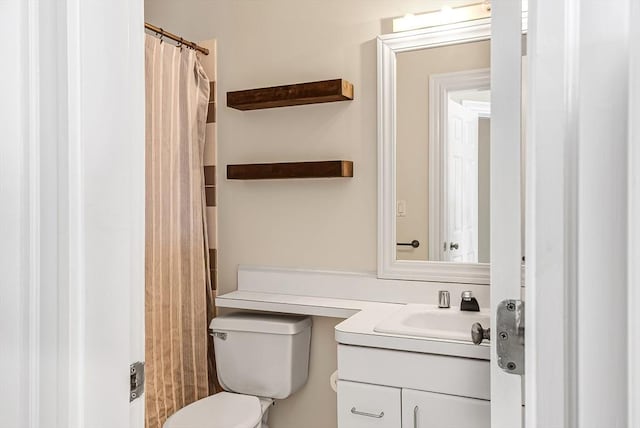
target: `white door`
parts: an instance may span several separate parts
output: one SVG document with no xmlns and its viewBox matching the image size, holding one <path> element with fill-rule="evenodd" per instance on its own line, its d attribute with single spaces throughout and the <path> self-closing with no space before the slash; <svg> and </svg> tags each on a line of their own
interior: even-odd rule
<svg viewBox="0 0 640 428">
<path fill-rule="evenodd" d="M 66 24 L 68 41 L 69 107 L 69 190 L 71 199 L 69 232 L 72 244 L 70 251 L 70 291 L 73 326 L 71 365 L 75 379 L 70 395 L 70 427 L 112 428 L 117 427 L 143 428 L 143 397 L 129 403 L 129 365 L 137 360 L 144 361 L 144 203 L 145 198 L 144 77 L 144 17 L 142 1 L 118 0 L 106 2 L 69 0 Z"/>
<path fill-rule="evenodd" d="M 508 299 L 520 300 L 521 274 L 521 97 L 521 56 L 522 2 L 510 0 L 493 0 L 492 5 L 491 73 L 491 221 L 490 248 L 491 272 L 491 428 L 518 428 L 522 426 L 522 380 L 520 376 L 504 372 L 497 364 L 496 339 L 496 310 L 501 301 Z"/>
<path fill-rule="evenodd" d="M 446 193 L 443 216 L 446 229 L 442 235 L 445 239 L 442 246 L 443 256 L 440 260 L 473 263 L 478 262 L 478 114 L 449 99 L 447 118 L 447 144 L 446 149 L 447 156 Z"/>
<path fill-rule="evenodd" d="M 93 428 L 143 428 L 143 400 L 129 401 L 129 363 L 144 359 L 144 95 L 143 2 L 139 0 L 41 2 L 37 1 L 9 0 L 0 3 L 0 34 L 8 41 L 0 99 L 0 197 L 3 203 L 0 209 L 0 272 L 2 292 L 0 307 L 0 335 L 3 339 L 0 362 L 3 386 L 0 390 L 0 427 Z"/>
</svg>

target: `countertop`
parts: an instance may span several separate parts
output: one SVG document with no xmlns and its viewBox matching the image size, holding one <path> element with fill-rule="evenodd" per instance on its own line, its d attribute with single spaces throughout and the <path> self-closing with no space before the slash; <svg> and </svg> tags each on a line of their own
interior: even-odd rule
<svg viewBox="0 0 640 428">
<path fill-rule="evenodd" d="M 218 307 L 321 316 L 347 318 L 335 327 L 335 338 L 338 343 L 350 345 L 454 356 L 486 360 L 490 360 L 490 348 L 488 344 L 475 345 L 470 342 L 390 334 L 374 332 L 375 325 L 401 308 L 404 304 L 396 303 L 374 302 L 358 300 L 245 291 L 235 291 L 215 298 Z"/>
</svg>

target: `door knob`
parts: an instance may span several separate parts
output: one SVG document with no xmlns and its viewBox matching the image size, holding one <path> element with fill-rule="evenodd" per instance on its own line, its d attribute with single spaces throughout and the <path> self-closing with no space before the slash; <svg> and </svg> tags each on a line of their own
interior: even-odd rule
<svg viewBox="0 0 640 428">
<path fill-rule="evenodd" d="M 457 242 L 455 243 L 451 242 L 450 245 L 450 249 L 451 251 L 456 250 L 460 249 L 459 248 L 459 244 Z"/>
<path fill-rule="evenodd" d="M 471 330 L 471 335 L 473 343 L 477 345 L 481 344 L 485 339 L 488 340 L 490 339 L 490 328 L 484 329 L 480 323 L 477 322 L 472 325 Z"/>
</svg>

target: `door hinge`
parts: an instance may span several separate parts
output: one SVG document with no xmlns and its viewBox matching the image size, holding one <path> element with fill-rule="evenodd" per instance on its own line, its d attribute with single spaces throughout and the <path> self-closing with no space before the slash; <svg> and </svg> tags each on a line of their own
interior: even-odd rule
<svg viewBox="0 0 640 428">
<path fill-rule="evenodd" d="M 130 402 L 131 402 L 138 398 L 143 394 L 144 390 L 145 370 L 145 366 L 144 362 L 136 362 L 130 365 Z"/>
<path fill-rule="evenodd" d="M 522 375 L 525 373 L 524 357 L 525 341 L 525 314 L 524 301 L 508 299 L 503 301 L 498 305 L 496 323 L 496 338 L 497 362 L 499 367 L 506 372 L 511 374 Z"/>
</svg>

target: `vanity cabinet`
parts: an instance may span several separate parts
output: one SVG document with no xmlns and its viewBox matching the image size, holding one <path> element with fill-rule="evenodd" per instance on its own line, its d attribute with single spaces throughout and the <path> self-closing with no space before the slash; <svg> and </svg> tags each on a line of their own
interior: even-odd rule
<svg viewBox="0 0 640 428">
<path fill-rule="evenodd" d="M 477 359 L 347 345 L 339 344 L 338 349 L 338 428 L 360 428 L 369 427 L 392 428 L 490 428 L 490 374 L 489 361 Z"/>
<path fill-rule="evenodd" d="M 397 426 L 404 428 L 490 428 L 490 401 L 435 393 L 408 389 L 402 389 L 402 424 Z"/>
<path fill-rule="evenodd" d="M 339 381 L 337 386 L 338 402 L 338 427 L 343 428 L 399 428 L 401 424 L 401 389 L 397 388 L 346 381 Z"/>
</svg>

